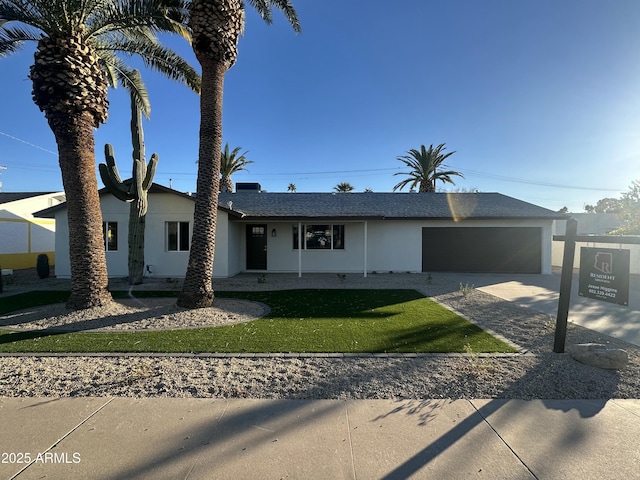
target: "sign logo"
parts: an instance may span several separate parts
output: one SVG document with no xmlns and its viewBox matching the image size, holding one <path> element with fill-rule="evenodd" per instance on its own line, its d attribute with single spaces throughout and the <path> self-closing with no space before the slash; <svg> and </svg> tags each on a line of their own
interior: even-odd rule
<svg viewBox="0 0 640 480">
<path fill-rule="evenodd" d="M 601 272 L 605 274 L 613 274 L 613 253 L 609 252 L 602 252 L 600 251 L 595 254 L 594 269 Z"/>
<path fill-rule="evenodd" d="M 629 275 L 630 251 L 602 248 L 581 247 L 580 256 L 579 287 L 579 295 L 607 302 L 628 306 L 629 292 Z"/>
</svg>

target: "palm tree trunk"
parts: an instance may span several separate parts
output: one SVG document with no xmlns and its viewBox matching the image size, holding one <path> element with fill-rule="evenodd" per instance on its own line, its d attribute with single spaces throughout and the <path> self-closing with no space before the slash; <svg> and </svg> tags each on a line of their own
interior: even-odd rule
<svg viewBox="0 0 640 480">
<path fill-rule="evenodd" d="M 419 191 L 420 192 L 435 192 L 435 181 L 434 181 L 430 179 L 425 179 L 420 182 Z"/>
<path fill-rule="evenodd" d="M 93 130 L 95 119 L 90 113 L 82 112 L 75 115 L 64 113 L 49 116 L 48 120 L 57 142 L 60 165 L 68 209 L 69 244 L 71 276 L 71 295 L 67 303 L 67 308 L 82 309 L 105 305 L 111 302 L 112 298 L 108 290 L 108 277 L 107 273 L 101 211 L 95 167 L 94 139 Z"/>
<path fill-rule="evenodd" d="M 220 179 L 220 159 L 222 143 L 222 108 L 224 77 L 227 67 L 223 62 L 213 60 L 206 55 L 197 55 L 202 68 L 202 78 L 200 107 L 201 119 L 200 128 L 197 184 L 192 238 L 188 264 L 183 288 L 176 303 L 183 308 L 201 308 L 211 306 L 214 298 L 212 282 L 218 198 Z"/>
<path fill-rule="evenodd" d="M 233 192 L 233 183 L 230 176 L 223 176 L 221 179 L 221 183 L 220 187 L 222 192 L 229 192 L 229 193 Z"/>
</svg>

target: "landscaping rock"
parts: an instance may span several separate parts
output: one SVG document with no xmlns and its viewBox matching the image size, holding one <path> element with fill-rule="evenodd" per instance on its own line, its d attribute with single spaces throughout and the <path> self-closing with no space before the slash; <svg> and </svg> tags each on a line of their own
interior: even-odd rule
<svg viewBox="0 0 640 480">
<path fill-rule="evenodd" d="M 619 370 L 624 368 L 628 362 L 628 355 L 625 350 L 618 348 L 608 348 L 605 344 L 591 343 L 577 344 L 570 347 L 570 355 L 577 361 L 592 366 L 605 369 L 612 369 Z"/>
</svg>

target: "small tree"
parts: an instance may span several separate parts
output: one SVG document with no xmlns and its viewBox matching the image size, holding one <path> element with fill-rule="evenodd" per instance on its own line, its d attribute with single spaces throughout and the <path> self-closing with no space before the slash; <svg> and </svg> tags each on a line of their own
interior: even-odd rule
<svg viewBox="0 0 640 480">
<path fill-rule="evenodd" d="M 347 182 L 340 182 L 334 187 L 334 191 L 338 193 L 350 193 L 356 188 Z"/>
<path fill-rule="evenodd" d="M 294 183 L 290 183 L 288 186 L 287 191 L 293 193 L 297 192 L 297 188 L 295 184 Z"/>
<path fill-rule="evenodd" d="M 640 235 L 640 180 L 632 181 L 632 184 L 628 191 L 622 194 L 620 201 L 619 217 L 626 223 L 619 228 L 610 233 L 614 235 Z"/>
<path fill-rule="evenodd" d="M 447 171 L 441 170 L 443 162 L 456 151 L 444 153 L 445 147 L 444 143 L 434 148 L 432 144 L 428 149 L 422 144 L 419 150 L 413 149 L 408 151 L 406 155 L 396 158 L 412 170 L 408 172 L 398 172 L 393 175 L 405 175 L 408 177 L 393 187 L 393 191 L 401 190 L 408 185 L 411 191 L 417 186 L 419 187 L 419 192 L 436 192 L 436 180 L 456 185 L 450 176 L 458 176 L 463 177 L 462 173 L 455 171 Z"/>
<path fill-rule="evenodd" d="M 241 147 L 236 147 L 233 151 L 229 152 L 229 146 L 227 142 L 224 148 L 221 152 L 221 157 L 220 172 L 221 176 L 220 183 L 220 192 L 233 192 L 233 184 L 231 179 L 231 175 L 242 170 L 247 170 L 245 166 L 254 162 L 246 158 L 247 151 L 241 154 L 239 154 Z"/>
</svg>

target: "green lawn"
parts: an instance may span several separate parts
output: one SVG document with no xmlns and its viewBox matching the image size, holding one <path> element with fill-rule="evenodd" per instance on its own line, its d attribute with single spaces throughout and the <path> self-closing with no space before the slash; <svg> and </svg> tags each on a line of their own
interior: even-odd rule
<svg viewBox="0 0 640 480">
<path fill-rule="evenodd" d="M 0 331 L 0 352 L 260 352 L 334 352 L 353 353 L 376 352 L 467 352 L 513 352 L 518 351 L 459 316 L 413 290 L 343 290 L 306 290 L 259 292 L 216 292 L 218 297 L 241 298 L 262 302 L 272 309 L 268 316 L 251 322 L 221 327 L 151 332 L 98 333 L 94 332 L 63 333 L 42 331 L 18 332 Z M 0 314 L 32 306 L 64 301 L 69 292 L 32 292 L 2 299 Z M 175 296 L 177 292 L 137 292 L 135 296 Z M 125 296 L 125 292 L 114 292 L 114 297 Z"/>
</svg>

